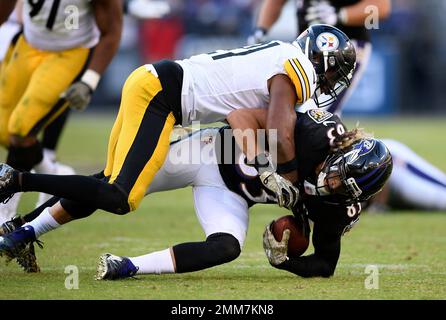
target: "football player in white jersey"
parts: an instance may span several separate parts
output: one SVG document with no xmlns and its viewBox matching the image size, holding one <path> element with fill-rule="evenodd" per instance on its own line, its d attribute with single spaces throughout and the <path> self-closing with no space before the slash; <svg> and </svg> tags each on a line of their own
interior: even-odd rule
<svg viewBox="0 0 446 320">
<path fill-rule="evenodd" d="M 37 135 L 57 118 L 65 114 L 68 106 L 77 109 L 85 108 L 105 69 L 113 57 L 119 45 L 122 25 L 122 4 L 120 0 L 59 0 L 51 1 L 40 0 L 36 1 L 23 1 L 23 33 L 17 40 L 10 55 L 10 59 L 1 72 L 0 89 L 0 143 L 8 149 L 7 163 L 24 171 L 34 170 L 41 173 L 57 173 L 56 166 L 50 157 L 43 157 L 42 145 L 37 139 Z M 15 0 L 0 1 L 0 25 L 7 19 L 16 4 Z M 15 214 L 18 202 L 17 195 L 1 210 L 8 216 Z M 10 217 L 0 217 L 5 220 Z"/>
<path fill-rule="evenodd" d="M 231 112 L 238 109 L 262 108 L 268 110 L 266 129 L 277 132 L 277 142 L 271 139 L 270 144 L 277 143 L 277 172 L 268 172 L 261 181 L 278 197 L 280 206 L 291 208 L 297 200 L 298 190 L 293 185 L 298 178 L 294 148 L 294 131 L 296 118 L 295 105 L 303 103 L 315 94 L 336 95 L 335 88 L 348 86 L 355 65 L 356 55 L 352 45 L 344 33 L 326 24 L 309 27 L 293 44 L 278 41 L 231 50 L 220 50 L 207 54 L 203 54 L 179 61 L 164 61 L 140 67 L 131 74 L 124 85 L 121 106 L 110 136 L 105 170 L 96 176 L 58 176 L 34 174 L 12 168 L 4 163 L 0 168 L 0 201 L 5 201 L 18 191 L 39 191 L 61 197 L 60 201 L 51 199 L 46 206 L 61 206 L 72 218 L 84 217 L 99 209 L 121 215 L 136 210 L 157 172 L 163 164 L 169 148 L 169 140 L 174 124 L 188 125 L 199 120 L 203 123 L 224 121 Z"/>
</svg>

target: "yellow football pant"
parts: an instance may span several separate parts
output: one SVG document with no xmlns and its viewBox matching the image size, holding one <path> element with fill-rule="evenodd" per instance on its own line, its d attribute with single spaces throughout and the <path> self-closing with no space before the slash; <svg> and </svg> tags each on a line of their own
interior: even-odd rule
<svg viewBox="0 0 446 320">
<path fill-rule="evenodd" d="M 0 144 L 7 146 L 9 142 L 9 135 L 28 136 L 36 136 L 40 130 L 44 128 L 66 109 L 68 105 L 60 96 L 81 73 L 86 65 L 91 50 L 86 48 L 79 48 L 58 52 L 42 51 L 29 46 L 22 34 L 16 44 L 9 62 L 4 68 L 0 80 Z"/>
<path fill-rule="evenodd" d="M 159 94 L 163 89 L 158 78 L 141 66 L 129 76 L 123 88 L 120 108 L 109 139 L 107 162 L 104 172 L 105 176 L 110 177 L 109 183 L 116 183 L 128 196 L 128 203 L 131 210 L 135 210 L 139 205 L 155 175 L 164 162 L 168 152 L 171 132 L 175 123 L 175 118 L 172 112 L 163 111 L 162 107 L 166 103 Z"/>
</svg>

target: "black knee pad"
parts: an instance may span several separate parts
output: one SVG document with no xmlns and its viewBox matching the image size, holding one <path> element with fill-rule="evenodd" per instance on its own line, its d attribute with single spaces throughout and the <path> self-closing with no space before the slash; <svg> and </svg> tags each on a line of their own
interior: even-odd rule
<svg viewBox="0 0 446 320">
<path fill-rule="evenodd" d="M 20 147 L 10 146 L 8 152 L 7 160 L 7 164 L 18 170 L 23 171 L 30 171 L 34 166 L 42 161 L 43 157 L 42 145 L 38 142 L 28 147 Z"/>
<path fill-rule="evenodd" d="M 240 244 L 238 240 L 232 235 L 227 233 L 215 233 L 207 237 L 206 242 L 211 246 L 215 261 L 219 263 L 225 263 L 231 261 L 235 259 L 240 255 L 241 251 Z"/>
<path fill-rule="evenodd" d="M 131 209 L 128 203 L 128 195 L 117 183 L 110 184 L 106 183 L 100 188 L 98 196 L 105 204 L 103 209 L 118 215 L 124 215 L 130 212 Z M 109 179 L 106 176 L 103 180 Z"/>
<path fill-rule="evenodd" d="M 97 208 L 90 207 L 81 203 L 74 201 L 66 199 L 60 199 L 60 203 L 61 205 L 69 215 L 75 219 L 80 219 L 85 218 L 89 216 L 94 213 L 97 209 Z"/>
</svg>

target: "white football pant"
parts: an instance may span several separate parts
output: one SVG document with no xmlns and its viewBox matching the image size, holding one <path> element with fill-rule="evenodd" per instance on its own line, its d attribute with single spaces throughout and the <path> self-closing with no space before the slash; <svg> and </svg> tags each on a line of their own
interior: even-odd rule
<svg viewBox="0 0 446 320">
<path fill-rule="evenodd" d="M 393 158 L 393 170 L 388 183 L 390 190 L 390 196 L 396 200 L 415 209 L 426 210 L 446 210 L 446 174 L 422 158 L 404 144 L 393 140 L 383 139 L 383 141 L 389 149 Z"/>
<path fill-rule="evenodd" d="M 216 233 L 229 233 L 237 239 L 242 247 L 245 240 L 249 221 L 248 204 L 242 197 L 228 189 L 221 177 L 215 155 L 215 141 L 219 130 L 213 127 L 196 132 L 189 137 L 172 144 L 163 166 L 157 173 L 146 194 L 192 186 L 196 214 L 206 236 Z"/>
</svg>

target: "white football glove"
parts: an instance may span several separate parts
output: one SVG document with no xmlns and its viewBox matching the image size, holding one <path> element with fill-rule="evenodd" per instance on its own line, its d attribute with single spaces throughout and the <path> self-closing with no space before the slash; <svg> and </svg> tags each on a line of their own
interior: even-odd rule
<svg viewBox="0 0 446 320">
<path fill-rule="evenodd" d="M 260 174 L 260 179 L 263 185 L 271 191 L 275 193 L 280 207 L 285 207 L 289 209 L 293 208 L 299 199 L 299 190 L 288 180 L 284 178 L 275 172 L 265 171 Z"/>
<path fill-rule="evenodd" d="M 90 86 L 85 83 L 81 81 L 79 81 L 72 84 L 63 95 L 62 97 L 66 99 L 70 107 L 77 110 L 84 110 L 90 102 L 93 91 Z"/>
<path fill-rule="evenodd" d="M 143 0 L 130 0 L 128 3 L 128 13 L 133 16 L 139 19 L 154 19 L 161 18 L 166 15 L 170 13 L 171 9 L 170 5 L 167 1 Z"/>
<path fill-rule="evenodd" d="M 289 259 L 287 255 L 289 236 L 290 238 L 290 230 L 288 229 L 284 230 L 281 241 L 279 242 L 277 241 L 271 231 L 271 227 L 272 223 L 266 226 L 263 236 L 263 246 L 264 250 L 269 262 L 274 266 L 278 265 Z"/>
<path fill-rule="evenodd" d="M 252 45 L 260 43 L 265 41 L 267 32 L 264 29 L 260 28 L 256 28 L 253 33 L 248 37 L 247 42 L 248 45 Z"/>
<path fill-rule="evenodd" d="M 312 1 L 310 6 L 308 7 L 307 12 L 305 16 L 305 21 L 310 25 L 317 24 L 321 24 L 336 25 L 338 22 L 338 15 L 335 8 L 327 1 Z"/>
</svg>

